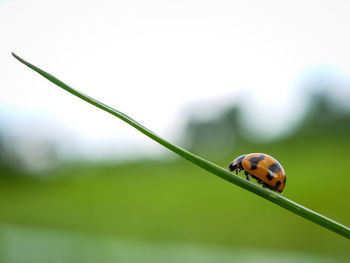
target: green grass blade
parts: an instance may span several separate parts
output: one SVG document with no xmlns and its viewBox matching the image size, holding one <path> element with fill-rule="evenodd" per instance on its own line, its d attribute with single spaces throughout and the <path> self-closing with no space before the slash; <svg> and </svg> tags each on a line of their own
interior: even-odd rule
<svg viewBox="0 0 350 263">
<path fill-rule="evenodd" d="M 284 197 L 272 191 L 263 188 L 244 179 L 213 163 L 202 158 L 163 139 L 148 129 L 125 114 L 102 103 L 70 87 L 50 74 L 33 65 L 12 53 L 15 58 L 47 79 L 60 87 L 87 102 L 119 118 L 135 128 L 144 134 L 170 150 L 208 171 L 228 181 L 241 187 L 266 199 L 288 210 L 332 231 L 349 239 L 350 239 L 350 228 L 309 209 Z"/>
</svg>

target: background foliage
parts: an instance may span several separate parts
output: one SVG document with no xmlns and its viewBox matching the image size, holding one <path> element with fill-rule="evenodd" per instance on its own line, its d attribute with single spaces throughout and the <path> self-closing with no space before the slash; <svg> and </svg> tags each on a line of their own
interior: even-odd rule
<svg viewBox="0 0 350 263">
<path fill-rule="evenodd" d="M 294 259 L 299 256 L 305 260 L 345 261 L 349 259 L 348 240 L 281 209 L 258 197 L 215 177 L 185 161 L 176 158 L 153 160 L 144 159 L 117 164 L 84 162 L 62 163 L 56 168 L 38 173 L 29 173 L 15 166 L 14 157 L 2 146 L 0 186 L 0 216 L 3 247 L 2 256 L 6 261 L 19 260 L 17 254 L 11 254 L 12 250 L 21 250 L 25 253 L 29 243 L 33 245 L 27 252 L 40 248 L 44 239 L 49 238 L 47 257 L 58 254 L 65 249 L 64 243 L 56 240 L 72 240 L 71 234 L 78 235 L 80 239 L 74 239 L 74 244 L 93 244 L 89 252 L 100 259 L 107 255 L 101 250 L 115 243 L 126 245 L 118 255 L 110 258 L 121 257 L 132 248 L 141 256 L 143 250 L 152 243 L 155 247 L 170 243 L 190 250 L 194 258 L 187 262 L 201 261 L 191 244 L 212 247 L 215 258 L 228 252 L 227 259 L 233 259 L 237 253 L 229 253 L 242 249 L 248 251 L 244 254 L 265 255 L 268 260 L 270 254 L 283 253 Z M 310 96 L 309 109 L 302 121 L 287 135 L 275 141 L 265 142 L 243 130 L 242 119 L 239 107 L 234 107 L 205 122 L 193 119 L 188 123 L 183 142 L 195 153 L 212 159 L 225 168 L 234 157 L 243 153 L 254 152 L 264 152 L 276 157 L 283 165 L 287 173 L 287 183 L 284 194 L 289 198 L 347 225 L 350 221 L 350 215 L 348 207 L 350 178 L 348 172 L 350 118 L 349 112 L 336 106 L 325 93 Z M 165 255 L 153 250 L 148 260 L 170 258 L 178 263 L 177 253 L 183 254 L 183 250 L 165 248 Z M 73 250 L 67 254 L 79 261 L 84 258 L 79 250 Z M 33 263 L 39 257 L 34 252 Z M 45 229 L 56 229 L 48 234 Z M 199 251 L 211 249 L 200 247 Z"/>
</svg>

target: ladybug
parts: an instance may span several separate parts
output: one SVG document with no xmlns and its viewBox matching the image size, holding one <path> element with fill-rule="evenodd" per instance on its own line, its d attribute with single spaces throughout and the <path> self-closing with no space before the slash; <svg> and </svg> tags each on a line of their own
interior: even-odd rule
<svg viewBox="0 0 350 263">
<path fill-rule="evenodd" d="M 232 172 L 236 172 L 237 175 L 243 169 L 247 180 L 250 181 L 250 176 L 254 178 L 258 183 L 263 185 L 264 189 L 266 187 L 272 190 L 277 192 L 282 193 L 286 183 L 286 176 L 283 168 L 277 160 L 270 156 L 266 154 L 260 153 L 249 153 L 251 154 L 242 155 L 238 157 L 231 162 L 228 169 Z"/>
</svg>

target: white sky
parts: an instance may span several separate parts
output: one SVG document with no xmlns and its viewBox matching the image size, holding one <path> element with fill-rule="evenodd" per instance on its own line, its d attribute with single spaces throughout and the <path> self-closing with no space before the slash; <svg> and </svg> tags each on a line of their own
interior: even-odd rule
<svg viewBox="0 0 350 263">
<path fill-rule="evenodd" d="M 15 134 L 25 130 L 35 136 L 52 137 L 63 145 L 67 151 L 88 155 L 109 154 L 124 155 L 139 153 L 159 153 L 161 147 L 122 122 L 64 92 L 11 57 L 11 51 L 49 72 L 73 87 L 126 113 L 163 137 L 174 140 L 186 118 L 186 108 L 196 102 L 208 103 L 206 114 L 210 115 L 212 110 L 233 103 L 239 98 L 244 98 L 248 116 L 256 116 L 252 119 L 256 128 L 273 133 L 281 130 L 294 120 L 303 108 L 303 100 L 299 99 L 300 92 L 297 88 L 305 74 L 316 67 L 325 66 L 336 70 L 345 75 L 350 75 L 350 39 L 349 35 L 350 15 L 350 1 L 208 1 L 165 1 L 96 1 L 0 0 L 0 117 L 9 130 Z M 265 116 L 270 116 L 275 126 L 266 125 Z"/>
</svg>

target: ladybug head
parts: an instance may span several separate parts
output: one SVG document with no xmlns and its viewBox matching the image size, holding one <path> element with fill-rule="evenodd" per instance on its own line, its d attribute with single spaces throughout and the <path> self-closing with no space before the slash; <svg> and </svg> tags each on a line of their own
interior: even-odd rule
<svg viewBox="0 0 350 263">
<path fill-rule="evenodd" d="M 242 155 L 238 157 L 231 162 L 229 166 L 229 171 L 231 171 L 231 172 L 237 169 L 237 168 L 239 169 L 243 169 L 242 162 L 242 161 L 245 157 L 247 155 Z"/>
</svg>

